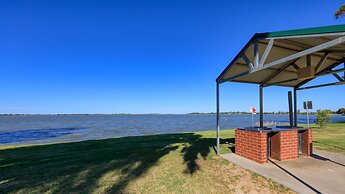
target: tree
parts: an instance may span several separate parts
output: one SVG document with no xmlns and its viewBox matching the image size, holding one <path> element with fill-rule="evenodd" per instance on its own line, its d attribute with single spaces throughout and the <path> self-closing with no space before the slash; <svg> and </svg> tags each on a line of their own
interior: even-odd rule
<svg viewBox="0 0 345 194">
<path fill-rule="evenodd" d="M 320 125 L 321 128 L 325 127 L 329 122 L 330 120 L 330 115 L 331 111 L 329 110 L 317 110 L 316 117 L 316 122 L 319 126 Z"/>
<path fill-rule="evenodd" d="M 345 108 L 339 108 L 336 112 L 336 114 L 345 114 Z"/>
<path fill-rule="evenodd" d="M 342 6 L 337 10 L 336 11 L 334 14 L 335 18 L 337 19 L 341 17 L 345 16 L 345 4 L 342 4 L 344 5 L 340 5 Z"/>
</svg>

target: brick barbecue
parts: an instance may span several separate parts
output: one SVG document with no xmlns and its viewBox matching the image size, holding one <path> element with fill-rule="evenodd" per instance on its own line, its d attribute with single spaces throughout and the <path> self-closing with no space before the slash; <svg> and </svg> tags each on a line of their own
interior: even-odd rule
<svg viewBox="0 0 345 194">
<path fill-rule="evenodd" d="M 297 159 L 301 155 L 310 156 L 312 153 L 312 129 L 301 128 L 297 127 L 275 127 L 273 128 L 239 128 L 235 130 L 235 152 L 236 154 L 254 161 L 260 163 L 266 163 L 269 157 L 270 158 L 282 161 L 283 160 Z"/>
</svg>

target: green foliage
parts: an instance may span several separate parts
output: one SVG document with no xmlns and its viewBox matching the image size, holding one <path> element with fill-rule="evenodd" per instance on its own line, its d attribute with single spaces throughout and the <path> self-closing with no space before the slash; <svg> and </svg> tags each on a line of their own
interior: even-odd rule
<svg viewBox="0 0 345 194">
<path fill-rule="evenodd" d="M 339 108 L 336 112 L 336 114 L 345 114 L 345 108 Z"/>
<path fill-rule="evenodd" d="M 342 6 L 337 10 L 336 11 L 334 14 L 334 15 L 336 18 L 337 19 L 341 17 L 345 16 L 345 4 L 342 4 L 344 5 L 340 5 Z"/>
<path fill-rule="evenodd" d="M 330 116 L 331 112 L 330 110 L 317 110 L 316 117 L 316 123 L 322 128 L 328 124 L 330 120 Z"/>
</svg>

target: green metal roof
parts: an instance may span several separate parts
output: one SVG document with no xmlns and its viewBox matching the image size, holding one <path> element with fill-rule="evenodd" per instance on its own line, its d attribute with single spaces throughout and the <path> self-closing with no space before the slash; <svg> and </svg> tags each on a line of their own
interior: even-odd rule
<svg viewBox="0 0 345 194">
<path fill-rule="evenodd" d="M 218 82 L 229 68 L 237 61 L 250 45 L 252 45 L 254 41 L 261 39 L 282 37 L 283 38 L 287 37 L 286 38 L 298 36 L 318 35 L 329 34 L 340 33 L 345 32 L 345 24 L 341 24 L 343 25 L 337 25 L 327 26 L 308 28 L 280 31 L 273 32 L 259 33 L 255 33 L 251 38 L 245 45 L 241 50 L 233 59 L 217 78 L 216 81 Z"/>
<path fill-rule="evenodd" d="M 259 37 L 266 38 L 280 37 L 293 36 L 308 35 L 317 34 L 336 33 L 341 32 L 345 32 L 345 24 L 341 24 L 343 25 L 324 26 L 320 27 L 307 28 L 291 30 L 279 31 L 273 32 L 261 33 L 257 34 Z"/>
<path fill-rule="evenodd" d="M 301 43 L 303 46 L 303 40 L 308 40 L 310 38 L 317 40 L 316 44 L 321 44 L 320 42 L 326 41 L 325 39 L 320 41 L 319 37 L 326 36 L 330 36 L 337 37 L 337 35 L 341 33 L 345 33 L 345 24 L 340 25 L 326 26 L 319 27 L 290 30 L 272 32 L 260 33 L 255 33 L 236 56 L 233 59 L 217 78 L 216 81 L 219 82 L 223 77 L 237 61 L 241 59 L 250 47 L 252 48 L 256 41 L 261 41 L 265 39 L 270 39 L 270 38 L 274 39 L 276 38 L 283 39 L 288 41 L 289 39 L 294 38 L 295 43 Z M 343 57 L 341 60 L 345 59 L 345 55 L 339 56 L 335 53 L 332 56 L 332 61 L 341 59 L 338 57 Z M 282 52 L 276 49 L 272 49 L 271 53 L 272 52 Z M 287 47 L 287 45 L 280 45 L 279 49 L 280 48 Z M 325 67 L 330 65 L 331 61 L 327 59 L 328 63 Z M 272 48 L 276 48 L 276 43 L 275 42 Z M 310 42 L 304 45 L 310 44 L 312 46 L 312 45 Z M 239 74 L 240 77 L 244 76 Z M 307 38 L 305 39 L 299 39 L 301 38 Z M 298 38 L 299 40 L 295 39 Z M 302 51 L 303 49 L 299 50 Z M 313 45 L 314 46 L 318 45 Z"/>
</svg>

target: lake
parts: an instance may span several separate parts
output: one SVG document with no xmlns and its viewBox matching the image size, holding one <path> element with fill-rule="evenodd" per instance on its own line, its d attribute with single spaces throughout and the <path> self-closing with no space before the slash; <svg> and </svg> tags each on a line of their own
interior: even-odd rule
<svg viewBox="0 0 345 194">
<path fill-rule="evenodd" d="M 164 115 L 156 115 L 148 114 L 146 115 L 63 115 L 11 116 L 0 116 L 0 145 L 37 144 L 59 142 L 67 142 L 107 138 L 129 136 L 137 136 L 157 134 L 175 133 L 184 132 L 193 132 L 207 130 L 215 130 L 216 126 L 216 115 L 212 114 L 188 114 L 174 115 L 170 114 Z M 247 114 L 241 115 L 231 115 L 221 115 L 221 129 L 228 129 L 246 126 L 251 126 L 252 116 Z M 264 116 L 264 122 L 275 122 L 285 124 L 289 122 L 288 114 L 269 114 Z M 345 116 L 332 116 L 332 122 L 345 121 Z M 306 123 L 306 115 L 299 115 L 298 123 Z M 311 124 L 315 122 L 315 116 L 311 114 L 310 119 Z M 259 120 L 259 116 L 258 114 L 253 116 L 256 124 Z"/>
</svg>

